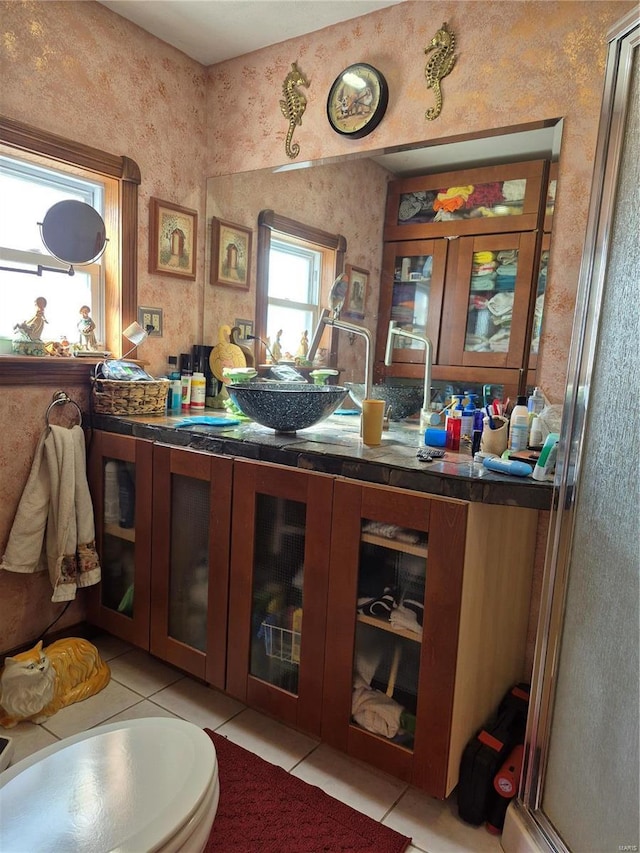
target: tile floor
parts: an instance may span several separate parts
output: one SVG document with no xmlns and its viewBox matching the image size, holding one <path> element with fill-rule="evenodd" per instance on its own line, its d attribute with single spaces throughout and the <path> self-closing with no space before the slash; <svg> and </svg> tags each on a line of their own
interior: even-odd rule
<svg viewBox="0 0 640 853">
<path fill-rule="evenodd" d="M 109 635 L 92 640 L 112 669 L 112 680 L 99 694 L 60 711 L 43 724 L 22 723 L 7 733 L 14 739 L 14 763 L 57 740 L 106 722 L 153 716 L 179 717 L 219 733 L 376 820 L 413 839 L 407 853 L 500 853 L 500 840 L 481 827 L 472 827 L 458 820 L 454 796 L 445 802 L 438 801 L 396 779 L 351 758 L 246 707 L 237 701 Z"/>
</svg>

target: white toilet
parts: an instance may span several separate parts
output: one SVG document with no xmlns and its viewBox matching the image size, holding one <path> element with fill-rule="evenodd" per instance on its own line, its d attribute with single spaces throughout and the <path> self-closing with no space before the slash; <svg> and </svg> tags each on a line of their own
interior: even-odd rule
<svg viewBox="0 0 640 853">
<path fill-rule="evenodd" d="M 201 729 L 189 722 L 171 718 L 145 718 L 104 725 L 65 739 L 22 760 L 0 774 L 0 847 L 4 853 L 72 851 L 76 853 L 139 853 L 185 851 L 199 853 L 206 845 L 218 806 L 219 790 L 217 757 L 212 741 Z"/>
</svg>

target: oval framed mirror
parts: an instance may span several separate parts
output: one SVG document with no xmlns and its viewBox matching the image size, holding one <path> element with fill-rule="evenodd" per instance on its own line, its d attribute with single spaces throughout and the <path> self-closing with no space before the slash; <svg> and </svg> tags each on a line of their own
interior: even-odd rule
<svg viewBox="0 0 640 853">
<path fill-rule="evenodd" d="M 93 263 L 103 254 L 107 241 L 105 224 L 99 213 L 88 204 L 75 200 L 63 200 L 53 205 L 47 212 L 40 226 L 43 243 L 52 256 L 65 263 L 80 265 Z"/>
</svg>

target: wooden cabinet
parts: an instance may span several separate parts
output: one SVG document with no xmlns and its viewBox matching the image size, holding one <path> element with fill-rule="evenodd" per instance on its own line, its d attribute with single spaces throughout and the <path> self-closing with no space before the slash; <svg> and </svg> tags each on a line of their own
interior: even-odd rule
<svg viewBox="0 0 640 853">
<path fill-rule="evenodd" d="M 88 616 L 94 624 L 139 647 L 149 650 L 150 602 L 151 535 L 152 517 L 153 442 L 98 431 L 94 431 L 90 447 L 88 471 L 96 521 L 96 543 L 101 562 L 102 580 L 100 584 L 88 589 Z"/>
<path fill-rule="evenodd" d="M 318 735 L 321 727 L 322 689 L 333 478 L 329 476 L 273 465 L 235 460 L 234 466 L 232 534 L 227 665 L 227 691 L 240 700 L 306 732 Z"/>
<path fill-rule="evenodd" d="M 507 688 L 522 677 L 533 553 L 537 514 L 526 509 L 472 504 L 340 480 L 335 484 L 323 699 L 322 737 L 326 742 L 401 778 L 437 797 L 446 797 L 457 783 L 460 760 L 465 744 L 496 707 Z"/>
<path fill-rule="evenodd" d="M 522 679 L 537 517 L 535 510 L 446 499 L 268 463 L 246 461 L 96 431 L 89 463 L 103 578 L 92 594 L 92 622 L 219 688 L 243 702 L 441 798 L 455 787 L 463 746 L 491 714 L 509 685 Z"/>
<path fill-rule="evenodd" d="M 164 445 L 154 445 L 153 568 L 151 579 L 151 619 L 150 652 L 221 689 L 225 688 L 230 519 L 233 459 Z"/>
<path fill-rule="evenodd" d="M 458 382 L 503 384 L 508 397 L 524 386 L 536 322 L 540 329 L 542 300 L 536 303 L 537 276 L 542 250 L 542 228 L 551 222 L 552 205 L 547 196 L 549 164 L 542 160 L 418 177 L 390 182 L 388 192 L 374 373 L 377 382 L 391 376 L 421 379 L 424 374 L 424 347 L 419 341 L 394 336 L 393 365 L 384 364 L 390 321 L 412 333 L 427 335 L 433 346 L 433 379 Z"/>
</svg>

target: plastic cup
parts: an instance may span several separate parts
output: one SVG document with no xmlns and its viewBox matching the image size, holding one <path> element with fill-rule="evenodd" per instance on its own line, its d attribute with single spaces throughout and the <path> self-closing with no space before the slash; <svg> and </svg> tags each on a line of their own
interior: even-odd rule
<svg viewBox="0 0 640 853">
<path fill-rule="evenodd" d="M 366 399 L 362 401 L 362 437 L 363 443 L 369 446 L 376 446 L 381 444 L 384 418 L 385 404 L 385 400 Z"/>
</svg>

